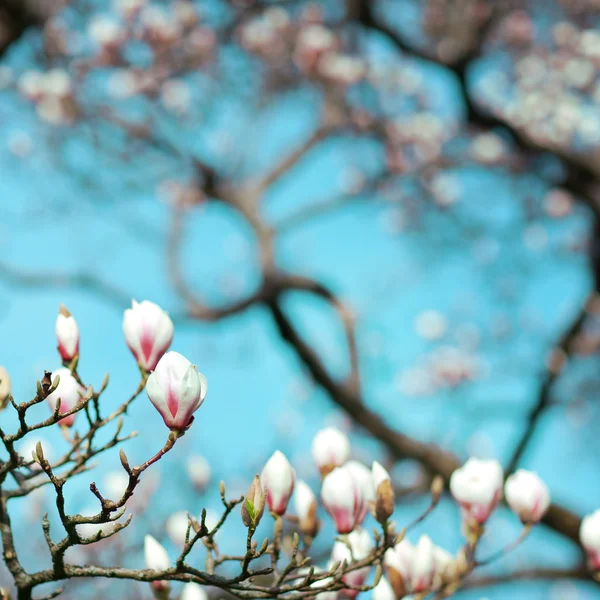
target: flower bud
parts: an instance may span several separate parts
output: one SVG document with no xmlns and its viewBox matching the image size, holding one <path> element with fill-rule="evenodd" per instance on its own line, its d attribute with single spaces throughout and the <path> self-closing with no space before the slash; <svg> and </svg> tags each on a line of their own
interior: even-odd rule
<svg viewBox="0 0 600 600">
<path fill-rule="evenodd" d="M 404 597 L 410 591 L 410 580 L 412 569 L 412 556 L 414 552 L 414 547 L 407 539 L 403 539 L 392 548 L 388 549 L 385 553 L 384 558 L 384 564 L 387 570 L 390 583 L 397 597 L 400 598 Z"/>
<path fill-rule="evenodd" d="M 248 490 L 246 497 L 241 507 L 242 520 L 245 526 L 256 528 L 258 525 L 263 514 L 266 501 L 267 494 L 263 491 L 260 479 L 258 475 L 256 475 Z"/>
<path fill-rule="evenodd" d="M 72 361 L 79 353 L 79 340 L 80 338 L 78 325 L 75 319 L 64 305 L 60 305 L 59 312 L 56 322 L 55 329 L 58 345 L 58 351 L 63 361 L 68 362 Z"/>
<path fill-rule="evenodd" d="M 183 431 L 190 425 L 193 419 L 193 413 L 200 407 L 204 400 L 207 392 L 207 381 L 204 375 L 198 372 L 196 366 L 191 363 L 179 353 L 171 351 L 163 356 L 149 377 L 146 386 L 147 395 L 152 403 L 161 415 L 167 427 L 173 430 Z"/>
<path fill-rule="evenodd" d="M 414 548 L 414 552 L 412 556 L 411 591 L 414 593 L 419 593 L 428 590 L 432 587 L 433 581 L 436 574 L 436 567 L 434 546 L 430 538 L 426 535 L 422 535 Z"/>
<path fill-rule="evenodd" d="M 434 546 L 434 554 L 436 571 L 433 586 L 434 588 L 439 589 L 443 585 L 451 581 L 456 576 L 456 562 L 453 556 L 446 550 L 438 546 Z"/>
<path fill-rule="evenodd" d="M 392 485 L 391 479 L 388 473 L 379 462 L 374 461 L 372 467 L 372 481 L 375 492 L 375 518 L 380 524 L 384 524 L 392 515 L 395 507 L 395 494 Z"/>
<path fill-rule="evenodd" d="M 388 576 L 392 587 L 399 598 L 411 593 L 420 593 L 432 588 L 436 572 L 435 548 L 428 536 L 422 535 L 417 544 L 413 546 L 408 540 L 404 539 L 386 552 L 384 556 L 384 563 L 388 571 Z"/>
<path fill-rule="evenodd" d="M 382 576 L 378 584 L 374 587 L 372 595 L 372 600 L 396 600 L 396 596 L 394 591 L 390 583 L 386 577 Z"/>
<path fill-rule="evenodd" d="M 315 495 L 311 488 L 303 481 L 301 479 L 296 483 L 294 496 L 295 500 L 295 509 L 299 522 L 300 530 L 306 535 L 312 538 L 317 534 L 319 527 L 319 521 L 317 515 L 317 500 Z"/>
<path fill-rule="evenodd" d="M 267 493 L 267 504 L 270 512 L 280 516 L 284 514 L 294 489 L 295 479 L 295 472 L 284 454 L 277 450 L 267 462 L 264 467 L 261 476 L 262 483 Z"/>
<path fill-rule="evenodd" d="M 211 468 L 209 462 L 203 456 L 193 455 L 187 459 L 187 473 L 192 483 L 197 490 L 202 491 L 206 488 L 211 476 Z"/>
<path fill-rule="evenodd" d="M 520 519 L 524 524 L 537 523 L 544 515 L 550 504 L 550 494 L 547 486 L 536 473 L 522 469 L 521 468 L 507 478 L 504 488 L 506 499 L 511 509 Z"/>
<path fill-rule="evenodd" d="M 0 410 L 3 410 L 8 405 L 11 392 L 11 380 L 9 374 L 5 368 L 0 366 Z"/>
<path fill-rule="evenodd" d="M 600 508 L 593 513 L 583 518 L 580 528 L 579 535 L 581 543 L 586 552 L 588 561 L 589 568 L 593 571 L 600 571 Z"/>
<path fill-rule="evenodd" d="M 63 367 L 53 372 L 52 377 L 53 384 L 55 382 L 57 375 L 60 379 L 57 389 L 47 396 L 47 401 L 52 411 L 56 409 L 57 402 L 60 398 L 60 408 L 59 413 L 62 414 L 71 410 L 78 404 L 85 393 L 85 388 L 79 384 L 68 368 Z M 76 417 L 76 412 L 59 420 L 60 426 L 70 427 L 74 424 Z"/>
<path fill-rule="evenodd" d="M 184 585 L 182 593 L 180 600 L 208 600 L 208 596 L 206 592 L 203 587 L 197 583 L 191 582 Z"/>
<path fill-rule="evenodd" d="M 163 546 L 151 535 L 146 535 L 144 541 L 144 552 L 146 568 L 157 571 L 162 571 L 170 568 L 171 562 L 167 552 Z M 158 600 L 167 600 L 170 592 L 170 585 L 168 581 L 154 581 L 150 584 L 154 597 Z"/>
<path fill-rule="evenodd" d="M 375 492 L 371 470 L 366 466 L 358 461 L 354 460 L 350 460 L 344 465 L 351 473 L 357 482 L 361 492 L 362 500 L 362 505 L 359 513 L 357 517 L 357 524 L 361 524 L 368 511 L 370 505 L 375 502 Z"/>
<path fill-rule="evenodd" d="M 334 468 L 323 480 L 321 491 L 321 500 L 326 510 L 332 518 L 339 534 L 349 534 L 356 526 L 363 510 L 364 500 L 361 488 L 356 478 L 347 466 Z"/>
<path fill-rule="evenodd" d="M 168 314 L 156 304 L 146 300 L 139 303 L 132 299 L 132 308 L 124 311 L 123 328 L 126 342 L 141 368 L 148 372 L 155 369 L 159 361 L 168 349 L 172 341 L 174 330 L 173 324 Z"/>
<path fill-rule="evenodd" d="M 368 557 L 373 547 L 372 541 L 367 531 L 362 528 L 357 528 L 347 536 L 348 545 L 344 542 L 340 541 L 336 541 L 333 546 L 330 564 L 346 561 L 348 565 L 362 560 Z M 370 572 L 370 566 L 365 566 L 346 573 L 341 580 L 348 585 L 357 586 L 363 585 Z M 344 589 L 344 596 L 350 598 L 354 598 L 359 594 L 358 590 Z"/>
<path fill-rule="evenodd" d="M 346 435 L 337 429 L 330 427 L 318 432 L 313 440 L 312 447 L 312 452 L 314 460 L 322 477 L 324 477 L 335 468 L 344 464 L 350 458 L 350 443 Z"/>
<path fill-rule="evenodd" d="M 483 524 L 489 517 L 502 497 L 503 481 L 503 473 L 501 465 L 495 460 L 482 460 L 470 457 L 464 465 L 453 472 L 450 481 L 450 490 L 452 495 L 461 507 L 466 524 Z"/>
</svg>

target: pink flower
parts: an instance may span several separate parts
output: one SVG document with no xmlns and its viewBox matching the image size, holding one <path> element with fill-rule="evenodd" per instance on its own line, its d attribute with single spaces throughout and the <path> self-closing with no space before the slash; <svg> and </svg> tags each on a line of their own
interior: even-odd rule
<svg viewBox="0 0 600 600">
<path fill-rule="evenodd" d="M 384 558 L 384 563 L 388 570 L 388 575 L 393 588 L 398 596 L 403 596 L 407 593 L 420 593 L 432 588 L 437 571 L 436 564 L 436 549 L 427 535 L 422 535 L 414 547 L 408 540 L 404 539 L 386 552 Z"/>
<path fill-rule="evenodd" d="M 61 305 L 59 309 L 59 313 L 56 322 L 55 328 L 58 345 L 58 351 L 63 361 L 68 362 L 74 359 L 79 354 L 79 341 L 80 337 L 77 322 L 65 306 Z"/>
<path fill-rule="evenodd" d="M 271 458 L 267 461 L 260 477 L 263 485 L 267 492 L 267 505 L 270 512 L 280 516 L 284 514 L 294 489 L 295 481 L 295 472 L 284 454 L 279 451 L 275 451 Z"/>
<path fill-rule="evenodd" d="M 336 562 L 345 562 L 349 565 L 362 560 L 368 557 L 373 547 L 373 543 L 367 531 L 362 528 L 357 528 L 348 535 L 347 539 L 350 549 L 346 543 L 340 541 L 336 541 L 333 547 L 329 569 Z M 371 569 L 368 565 L 348 572 L 344 575 L 342 579 L 346 584 L 357 587 L 363 585 L 368 576 Z M 343 595 L 348 598 L 355 598 L 360 591 L 348 588 L 343 590 Z"/>
<path fill-rule="evenodd" d="M 513 474 L 508 477 L 505 484 L 505 494 L 507 502 L 515 514 L 520 518 L 523 523 L 537 523 L 544 515 L 550 504 L 550 496 L 548 488 L 544 482 L 535 473 L 523 469 L 519 469 Z"/>
<path fill-rule="evenodd" d="M 489 517 L 502 497 L 503 483 L 503 473 L 501 465 L 496 460 L 482 460 L 470 457 L 464 465 L 453 472 L 450 481 L 450 490 L 456 501 L 460 504 L 463 514 L 467 521 L 474 521 L 479 524 L 483 524 Z"/>
<path fill-rule="evenodd" d="M 346 466 L 342 466 L 335 469 L 324 478 L 321 491 L 321 499 L 325 508 L 333 520 L 338 533 L 343 534 L 351 533 L 364 515 L 364 499 L 361 486 L 351 469 Z"/>
<path fill-rule="evenodd" d="M 47 401 L 53 412 L 55 409 L 58 401 L 60 398 L 60 414 L 65 413 L 71 410 L 80 402 L 81 398 L 85 393 L 84 387 L 79 384 L 68 368 L 61 368 L 52 373 L 52 381 L 55 381 L 58 375 L 60 378 L 59 384 L 56 390 L 47 396 Z M 74 424 L 76 417 L 76 413 L 60 419 L 59 424 L 66 427 L 70 427 Z"/>
<path fill-rule="evenodd" d="M 132 308 L 124 311 L 123 328 L 127 344 L 141 368 L 148 372 L 154 370 L 159 361 L 168 349 L 172 341 L 174 330 L 173 324 L 168 314 L 156 304 L 146 300 L 139 303 L 132 299 Z"/>
<path fill-rule="evenodd" d="M 169 352 L 162 357 L 149 377 L 146 386 L 146 391 L 150 400 L 161 415 L 165 423 L 169 428 L 182 431 L 190 425 L 193 418 L 193 414 L 203 403 L 207 390 L 207 381 L 204 375 L 198 372 L 196 366 L 190 363 L 187 359 L 177 352 Z"/>
</svg>

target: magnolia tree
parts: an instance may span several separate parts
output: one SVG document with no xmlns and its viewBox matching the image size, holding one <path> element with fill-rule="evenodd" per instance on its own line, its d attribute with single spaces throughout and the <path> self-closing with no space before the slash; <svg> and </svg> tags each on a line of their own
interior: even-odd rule
<svg viewBox="0 0 600 600">
<path fill-rule="evenodd" d="M 82 381 L 79 371 L 79 325 L 63 305 L 56 320 L 56 335 L 63 368 L 42 377 L 33 400 L 17 403 L 10 394 L 10 379 L 3 373 L 3 409 L 17 411 L 19 426 L 15 434 L 0 430 L 7 457 L 1 464 L 1 532 L 4 559 L 13 578 L 18 599 L 31 598 L 36 587 L 73 578 L 117 578 L 148 582 L 155 599 L 172 599 L 171 582 L 186 582 L 180 597 L 189 600 L 206 597 L 201 585 L 214 586 L 241 598 L 354 598 L 362 591 L 372 590 L 376 600 L 391 600 L 409 595 L 447 597 L 461 588 L 479 566 L 488 564 L 520 544 L 548 510 L 551 498 L 547 487 L 535 473 L 520 469 L 506 479 L 498 461 L 472 458 L 452 473 L 448 486 L 461 512 L 465 545 L 452 552 L 434 545 L 426 534 L 413 545 L 406 535 L 436 509 L 445 485 L 440 475 L 432 479 L 430 507 L 412 523 L 397 524 L 391 520 L 395 510 L 395 485 L 386 469 L 377 460 L 369 467 L 351 457 L 351 445 L 345 434 L 334 428 L 323 429 L 313 439 L 312 454 L 322 482 L 318 496 L 307 483 L 296 479 L 295 470 L 284 454 L 277 449 L 251 483 L 245 496 L 228 499 L 224 481 L 219 486 L 224 511 L 215 524 L 207 525 L 206 510 L 199 519 L 186 515 L 183 551 L 174 557 L 150 534 L 144 540 L 145 568 L 133 569 L 72 564 L 64 558 L 68 548 L 97 544 L 124 531 L 133 519 L 127 505 L 148 470 L 169 452 L 177 452 L 176 443 L 193 426 L 194 414 L 203 404 L 207 391 L 207 379 L 181 354 L 169 350 L 175 329 L 169 315 L 153 302 L 134 302 L 123 318 L 124 337 L 140 369 L 140 383 L 133 395 L 110 414 L 103 414 L 102 395 L 108 385 L 108 376 L 98 390 Z M 92 459 L 130 439 L 121 435 L 126 410 L 144 391 L 166 425 L 164 445 L 141 465 L 131 465 L 123 449 L 119 450 L 127 485 L 120 497 L 110 497 L 93 482 L 89 490 L 97 498 L 97 513 L 90 516 L 67 513 L 63 488 L 69 479 L 89 470 Z M 10 513 L 11 501 L 33 493 L 42 486 L 53 487 L 60 523 L 51 523 L 47 513 L 41 520 L 51 567 L 31 573 L 24 570 L 16 549 Z M 480 557 L 476 547 L 503 496 L 524 527 L 518 539 L 489 557 Z M 39 441 L 30 457 L 19 454 L 14 445 L 35 431 L 60 426 L 70 448 L 63 456 L 49 461 Z M 600 511 L 583 520 L 580 536 L 588 557 L 590 578 L 600 571 Z M 311 546 L 320 529 L 320 505 L 332 520 L 338 535 L 331 542 L 331 558 L 322 566 L 310 557 Z M 221 554 L 214 537 L 230 518 L 241 519 L 248 532 L 236 556 Z M 52 414 L 41 422 L 30 422 L 28 409 L 46 400 Z M 272 534 L 260 543 L 253 538 L 262 519 L 272 519 Z M 197 543 L 207 549 L 204 569 L 187 558 Z M 284 522 L 293 530 L 291 547 L 283 553 Z M 227 563 L 238 564 L 238 573 L 230 577 L 218 572 Z M 105 428 L 115 429 L 107 444 L 97 442 L 97 435 Z M 63 590 L 59 588 L 42 597 L 59 597 Z M 366 521 L 369 513 L 373 519 L 373 530 Z M 3 590 L 3 597 L 10 598 L 10 591 Z"/>
<path fill-rule="evenodd" d="M 494 582 L 471 573 L 520 545 L 535 523 L 586 549 L 582 563 L 553 570 L 543 566 L 509 573 L 503 579 L 594 579 L 600 569 L 600 513 L 583 518 L 554 502 L 541 479 L 519 467 L 567 365 L 599 348 L 596 316 L 600 289 L 600 132 L 598 78 L 600 39 L 596 25 L 597 2 L 430 1 L 419 3 L 358 0 L 311 2 L 117 0 L 113 3 L 45 2 L 53 11 L 34 11 L 32 2 L 7 2 L 3 10 L 18 27 L 0 45 L 4 54 L 26 28 L 39 27 L 29 64 L 1 65 L 0 85 L 32 110 L 50 141 L 52 159 L 72 141 L 95 152 L 91 176 L 77 160 L 68 166 L 77 180 L 96 187 L 115 166 L 146 193 L 152 185 L 169 211 L 166 251 L 170 280 L 191 321 L 215 322 L 260 306 L 313 380 L 349 418 L 379 442 L 393 461 L 413 458 L 424 470 L 432 503 L 418 523 L 436 508 L 446 489 L 461 509 L 465 542 L 461 550 L 436 548 L 427 537 L 411 539 L 412 524 L 390 521 L 404 482 L 391 480 L 382 464 L 367 466 L 351 458 L 350 442 L 342 432 L 325 428 L 314 440 L 314 459 L 322 480 L 320 493 L 296 478 L 287 457 L 276 451 L 243 496 L 231 499 L 221 485 L 222 516 L 175 514 L 166 527 L 182 541 L 183 551 L 173 557 L 151 536 L 145 542 L 146 569 L 77 565 L 64 558 L 69 547 L 102 545 L 103 539 L 124 536 L 136 487 L 151 479 L 153 467 L 186 433 L 207 392 L 206 379 L 180 354 L 168 352 L 174 325 L 162 309 L 150 302 L 134 303 L 124 317 L 125 338 L 140 367 L 141 380 L 132 397 L 108 415 L 100 401 L 108 380 L 96 390 L 78 374 L 79 327 L 65 308 L 57 319 L 58 346 L 64 369 L 43 376 L 33 401 L 11 401 L 8 373 L 2 372 L 1 392 L 8 410 L 17 411 L 18 431 L 1 435 L 7 452 L 1 467 L 0 529 L 6 562 L 19 598 L 31 598 L 35 587 L 65 579 L 114 578 L 148 582 L 156 597 L 173 597 L 171 582 L 185 582 L 184 599 L 201 597 L 203 584 L 243 597 L 354 596 L 362 590 L 388 598 L 406 595 L 445 597 L 464 586 Z M 456 239 L 480 241 L 473 253 L 482 269 L 492 271 L 501 241 L 536 251 L 549 246 L 543 218 L 560 225 L 578 212 L 586 216 L 590 232 L 578 230 L 554 251 L 561 256 L 586 256 L 592 287 L 558 341 L 550 345 L 523 427 L 504 469 L 495 461 L 467 460 L 401 432 L 368 404 L 370 391 L 361 368 L 366 352 L 356 339 L 357 310 L 326 284 L 301 270 L 284 269 L 277 253 L 280 236 L 315 217 L 359 201 L 385 204 L 387 234 L 434 232 L 418 250 L 445 255 Z M 181 261 L 192 218 L 211 202 L 220 204 L 242 221 L 256 240 L 258 285 L 244 297 L 228 293 L 222 305 L 209 304 L 189 280 Z M 129 406 L 145 390 L 170 431 L 156 454 L 134 467 L 121 452 L 125 491 L 116 495 L 92 484 L 98 512 L 91 517 L 65 512 L 64 482 L 89 470 L 92 460 L 131 437 L 120 432 Z M 435 346 L 422 365 L 399 374 L 399 390 L 410 397 L 461 389 L 484 370 L 473 351 L 478 332 L 462 331 L 464 343 L 444 344 L 450 324 L 441 312 L 424 310 L 414 324 L 419 336 Z M 355 158 L 345 163 L 340 188 L 276 222 L 266 217 L 265 204 L 315 150 L 333 144 Z M 8 501 L 29 495 L 42 485 L 54 489 L 60 524 L 42 519 L 51 566 L 37 572 L 26 571 L 18 557 Z M 287 296 L 311 297 L 325 304 L 342 326 L 348 354 L 349 372 L 340 377 L 318 350 L 308 342 L 284 308 Z M 518 216 L 502 231 L 482 236 L 486 222 L 461 210 L 463 172 L 487 175 L 508 185 Z M 264 166 L 257 157 L 266 137 L 253 122 L 294 94 L 308 104 L 313 118 L 305 136 L 287 143 Z M 1 276 L 16 284 L 70 286 L 88 289 L 123 308 L 131 295 L 90 274 L 29 273 L 2 263 Z M 523 524 L 522 536 L 489 556 L 480 556 L 479 542 L 503 497 Z M 60 458 L 50 458 L 41 443 L 26 457 L 14 445 L 45 427 L 62 427 L 71 449 Z M 248 532 L 235 555 L 221 554 L 215 538 L 227 519 L 241 519 Z M 462 110 L 447 110 L 430 84 L 431 73 L 440 69 L 453 76 Z M 24 162 L 44 146 L 43 137 L 17 130 L 6 141 L 10 152 Z M 324 556 L 308 557 L 325 510 L 338 532 Z M 491 338 L 504 340 L 523 325 L 500 318 L 490 326 Z M 28 410 L 46 399 L 52 410 L 50 418 L 33 425 Z M 206 464 L 195 462 L 189 471 L 199 488 L 206 487 Z M 214 132 L 217 118 L 243 122 L 241 128 Z M 272 521 L 272 535 L 255 544 L 256 527 Z M 189 556 L 195 545 L 206 550 L 204 571 Z M 526 268 L 511 257 L 510 274 Z M 117 430 L 106 440 L 98 434 L 112 426 Z M 225 119 L 218 110 L 236 100 Z M 161 238 L 143 225 L 143 237 Z"/>
</svg>

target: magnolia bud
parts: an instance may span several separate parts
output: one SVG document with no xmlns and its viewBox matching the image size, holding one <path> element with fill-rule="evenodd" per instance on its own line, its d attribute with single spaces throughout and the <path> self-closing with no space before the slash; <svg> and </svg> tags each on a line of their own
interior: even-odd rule
<svg viewBox="0 0 600 600">
<path fill-rule="evenodd" d="M 524 524 L 533 523 L 537 523 L 544 515 L 550 504 L 550 496 L 548 488 L 537 474 L 523 469 L 519 469 L 507 478 L 504 488 L 506 499 L 513 512 L 517 515 Z"/>
<path fill-rule="evenodd" d="M 61 357 L 64 362 L 70 362 L 79 354 L 79 329 L 75 319 L 64 305 L 60 305 L 59 312 L 56 322 L 55 329 L 58 345 L 58 350 Z"/>
<path fill-rule="evenodd" d="M 156 304 L 146 300 L 139 303 L 132 299 L 132 308 L 124 311 L 123 328 L 126 342 L 141 368 L 148 372 L 155 369 L 159 361 L 168 349 L 172 341 L 174 330 L 173 324 L 168 314 Z"/>
<path fill-rule="evenodd" d="M 600 571 L 600 508 L 593 513 L 583 518 L 580 528 L 579 535 L 581 543 L 586 552 L 588 561 L 589 568 L 594 571 Z"/>
<path fill-rule="evenodd" d="M 201 585 L 193 582 L 191 582 L 184 585 L 180 600 L 209 600 L 207 593 Z"/>
<path fill-rule="evenodd" d="M 372 600 L 396 600 L 396 596 L 394 591 L 388 579 L 384 575 L 380 580 L 378 584 L 374 587 L 372 595 Z"/>
<path fill-rule="evenodd" d="M 336 541 L 333 546 L 330 564 L 347 561 L 345 562 L 349 565 L 354 562 L 360 561 L 368 557 L 373 547 L 373 543 L 367 531 L 362 528 L 358 528 L 347 535 L 347 543 L 340 541 Z M 348 585 L 357 586 L 363 585 L 370 572 L 370 566 L 366 566 L 348 572 L 343 576 L 342 581 Z M 350 598 L 354 598 L 359 594 L 358 590 L 344 589 L 344 596 Z"/>
<path fill-rule="evenodd" d="M 245 526 L 256 528 L 258 525 L 263 514 L 267 495 L 262 488 L 260 479 L 258 475 L 256 475 L 248 490 L 246 497 L 241 507 L 242 520 Z"/>
<path fill-rule="evenodd" d="M 375 502 L 375 492 L 371 470 L 365 465 L 355 460 L 349 460 L 344 466 L 349 470 L 357 482 L 361 492 L 362 500 L 362 504 L 361 509 L 357 517 L 357 524 L 361 524 L 368 511 L 370 505 Z"/>
<path fill-rule="evenodd" d="M 306 535 L 312 538 L 317 534 L 319 527 L 319 521 L 317 515 L 317 500 L 315 495 L 311 488 L 303 481 L 301 479 L 296 483 L 294 496 L 295 500 L 295 509 L 299 522 L 300 530 Z"/>
<path fill-rule="evenodd" d="M 464 465 L 453 472 L 450 481 L 450 490 L 453 496 L 460 506 L 466 523 L 483 524 L 489 517 L 502 497 L 503 481 L 503 473 L 501 465 L 495 460 L 482 460 L 470 457 Z"/>
<path fill-rule="evenodd" d="M 195 488 L 200 491 L 204 490 L 210 479 L 211 473 L 211 468 L 209 462 L 203 456 L 193 455 L 187 459 L 187 473 Z"/>
<path fill-rule="evenodd" d="M 277 450 L 266 463 L 261 475 L 261 479 L 264 487 L 267 493 L 267 504 L 270 512 L 280 516 L 285 513 L 290 498 L 294 489 L 295 479 L 295 472 L 284 454 Z"/>
<path fill-rule="evenodd" d="M 162 571 L 170 568 L 171 562 L 167 552 L 163 546 L 151 535 L 146 535 L 144 541 L 144 552 L 146 568 L 157 571 Z M 168 600 L 170 589 L 169 581 L 154 581 L 150 584 L 154 597 L 158 600 Z"/>
<path fill-rule="evenodd" d="M 193 414 L 201 405 L 205 398 L 207 390 L 207 381 L 204 375 L 198 372 L 196 366 L 190 363 L 187 359 L 177 352 L 169 352 L 162 357 L 153 373 L 149 376 L 146 386 L 147 395 L 152 403 L 161 415 L 166 425 L 173 430 L 183 431 L 190 425 L 193 419 Z"/>
<path fill-rule="evenodd" d="M 10 377 L 6 369 L 0 366 L 0 410 L 3 410 L 8 405 L 11 392 L 11 382 Z"/>
<path fill-rule="evenodd" d="M 63 367 L 53 372 L 52 377 L 53 384 L 58 376 L 59 378 L 58 386 L 46 399 L 53 412 L 60 398 L 60 408 L 59 413 L 62 414 L 72 410 L 80 401 L 85 394 L 86 390 L 83 386 L 79 384 L 68 368 Z M 59 420 L 59 424 L 66 427 L 70 427 L 74 424 L 76 417 L 76 412 Z"/>
<path fill-rule="evenodd" d="M 374 461 L 372 467 L 372 481 L 375 492 L 375 518 L 379 523 L 383 524 L 392 516 L 395 506 L 395 494 L 389 474 L 379 462 Z"/>
<path fill-rule="evenodd" d="M 411 591 L 414 593 L 419 593 L 428 590 L 432 587 L 433 581 L 436 574 L 436 568 L 434 546 L 430 538 L 426 535 L 422 535 L 414 548 L 414 552 L 412 556 Z"/>
<path fill-rule="evenodd" d="M 323 480 L 321 491 L 321 499 L 325 508 L 333 520 L 338 533 L 343 534 L 349 533 L 357 526 L 364 506 L 364 500 L 361 488 L 357 480 L 347 466 L 334 468 Z"/>
<path fill-rule="evenodd" d="M 312 448 L 313 457 L 316 464 L 322 477 L 324 477 L 336 467 L 342 465 L 349 459 L 351 447 L 347 436 L 342 432 L 332 427 L 329 427 L 318 432 L 313 439 Z"/>
</svg>

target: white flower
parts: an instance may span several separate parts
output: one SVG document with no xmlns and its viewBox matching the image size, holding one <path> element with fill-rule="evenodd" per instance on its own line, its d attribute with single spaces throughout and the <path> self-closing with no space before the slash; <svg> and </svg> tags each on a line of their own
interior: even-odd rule
<svg viewBox="0 0 600 600">
<path fill-rule="evenodd" d="M 349 459 L 351 449 L 349 439 L 344 433 L 333 427 L 329 427 L 318 432 L 315 436 L 312 443 L 312 452 L 313 458 L 322 476 L 324 476 L 336 467 L 342 465 Z"/>
<path fill-rule="evenodd" d="M 151 570 L 162 571 L 171 568 L 171 561 L 165 548 L 151 535 L 146 535 L 144 541 L 144 552 L 146 568 Z M 169 581 L 153 581 L 150 585 L 153 594 L 157 600 L 168 600 L 170 589 Z"/>
<path fill-rule="evenodd" d="M 186 584 L 183 588 L 182 594 L 180 600 L 208 600 L 208 595 L 204 589 L 202 585 L 192 582 Z"/>
<path fill-rule="evenodd" d="M 363 503 L 358 517 L 357 524 L 361 524 L 369 508 L 369 503 L 375 501 L 375 490 L 373 486 L 373 480 L 371 471 L 368 467 L 356 460 L 351 460 L 344 464 L 345 466 L 351 473 L 357 482 L 359 486 Z"/>
<path fill-rule="evenodd" d="M 536 523 L 543 517 L 550 504 L 550 496 L 548 488 L 537 474 L 523 469 L 519 469 L 513 474 L 508 477 L 505 486 L 505 494 L 507 502 L 515 514 L 525 523 Z"/>
<path fill-rule="evenodd" d="M 593 513 L 583 518 L 580 528 L 579 535 L 581 543 L 585 550 L 587 555 L 589 567 L 593 570 L 600 570 L 600 508 Z"/>
<path fill-rule="evenodd" d="M 464 516 L 469 520 L 473 520 L 480 524 L 485 522 L 497 505 L 502 496 L 503 478 L 503 469 L 497 460 L 482 460 L 475 458 L 470 458 L 464 465 L 453 472 L 450 481 L 450 489 L 453 496 L 462 508 Z"/>
<path fill-rule="evenodd" d="M 88 34 L 95 43 L 102 47 L 116 46 L 120 43 L 123 37 L 123 31 L 119 23 L 109 17 L 101 15 L 95 15 L 88 24 Z"/>
<path fill-rule="evenodd" d="M 347 541 L 350 546 L 350 549 L 346 543 L 340 541 L 336 541 L 333 546 L 330 564 L 330 568 L 336 562 L 345 562 L 349 565 L 354 562 L 358 562 L 368 557 L 373 547 L 373 543 L 367 531 L 362 528 L 357 528 L 347 536 Z M 365 566 L 347 573 L 342 580 L 349 585 L 355 586 L 359 586 L 363 585 L 370 572 L 370 566 Z M 345 589 L 343 595 L 353 598 L 358 594 L 358 590 Z"/>
<path fill-rule="evenodd" d="M 59 353 L 63 361 L 70 362 L 79 352 L 79 341 L 80 337 L 78 325 L 75 319 L 65 307 L 61 304 L 55 326 L 55 331 L 57 339 Z"/>
<path fill-rule="evenodd" d="M 188 518 L 188 513 L 185 511 L 177 511 L 169 516 L 165 524 L 165 530 L 168 536 L 173 543 L 178 546 L 183 546 L 185 542 L 185 538 L 189 521 Z"/>
<path fill-rule="evenodd" d="M 379 582 L 373 590 L 372 596 L 373 600 L 396 600 L 396 596 L 388 579 L 384 576 L 382 576 Z"/>
<path fill-rule="evenodd" d="M 211 468 L 207 459 L 199 455 L 191 455 L 187 461 L 187 473 L 194 486 L 198 489 L 204 489 L 210 480 L 211 474 Z"/>
<path fill-rule="evenodd" d="M 345 465 L 332 470 L 323 480 L 321 491 L 321 499 L 325 508 L 333 520 L 338 533 L 343 534 L 350 533 L 359 522 L 365 504 L 360 484 L 349 468 Z"/>
<path fill-rule="evenodd" d="M 315 495 L 311 488 L 303 480 L 297 480 L 295 487 L 294 497 L 295 503 L 295 511 L 299 521 L 300 529 L 303 533 L 313 536 L 316 534 L 318 526 L 317 511 L 317 500 Z"/>
<path fill-rule="evenodd" d="M 173 324 L 167 312 L 163 310 L 156 304 L 146 300 L 139 303 L 132 299 L 132 308 L 124 311 L 123 327 L 126 343 L 135 357 L 139 365 L 147 371 L 151 371 L 155 369 L 158 362 L 170 346 L 173 337 L 174 329 Z"/>
<path fill-rule="evenodd" d="M 260 478 L 263 486 L 267 492 L 267 504 L 269 511 L 278 515 L 282 516 L 285 512 L 294 488 L 295 480 L 295 472 L 284 454 L 279 451 L 275 451 L 264 467 Z"/>
<path fill-rule="evenodd" d="M 78 404 L 85 393 L 85 389 L 81 386 L 73 376 L 68 368 L 61 368 L 53 372 L 52 377 L 53 384 L 58 375 L 60 379 L 59 384 L 56 390 L 47 396 L 47 401 L 52 411 L 55 410 L 58 400 L 60 399 L 60 406 L 59 413 L 63 414 L 71 410 Z M 60 425 L 70 427 L 74 424 L 77 413 L 72 414 L 59 420 Z"/>
<path fill-rule="evenodd" d="M 193 413 L 203 404 L 207 391 L 207 381 L 204 375 L 198 372 L 196 366 L 192 364 L 181 354 L 171 351 L 164 355 L 158 363 L 155 370 L 150 374 L 146 386 L 147 394 L 152 403 L 161 415 L 165 423 L 170 429 L 185 430 L 190 424 L 193 418 Z"/>
</svg>

